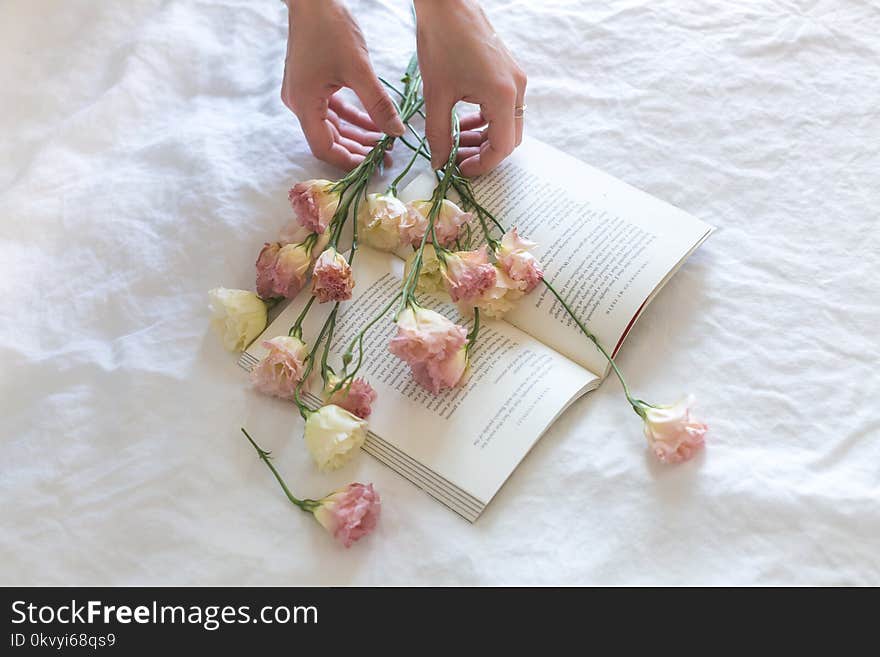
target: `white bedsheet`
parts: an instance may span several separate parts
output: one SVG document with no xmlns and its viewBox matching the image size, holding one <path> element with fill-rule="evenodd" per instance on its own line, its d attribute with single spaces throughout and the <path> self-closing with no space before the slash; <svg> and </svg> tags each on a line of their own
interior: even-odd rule
<svg viewBox="0 0 880 657">
<path fill-rule="evenodd" d="M 310 156 L 295 120 L 278 99 L 287 21 L 281 3 L 245 1 L 8 1 L 0 4 L 0 446 L 0 584 L 201 584 L 880 583 L 880 318 L 878 212 L 880 205 L 880 7 L 855 0 L 487 2 L 487 12 L 529 75 L 527 129 L 535 135 L 722 228 L 664 290 L 633 332 L 619 361 L 637 391 L 648 400 L 670 401 L 692 390 L 711 429 L 705 454 L 685 465 L 665 468 L 649 457 L 636 419 L 613 380 L 575 404 L 539 443 L 473 527 L 365 454 L 341 473 L 316 474 L 300 442 L 301 422 L 288 405 L 250 392 L 234 360 L 208 331 L 206 291 L 215 286 L 252 288 L 254 255 L 290 216 L 285 192 L 294 180 L 336 174 Z M 237 430 L 243 424 L 275 454 L 277 465 L 302 496 L 317 496 L 351 480 L 373 481 L 382 494 L 384 515 L 376 534 L 345 551 L 289 504 Z M 405 1 L 353 2 L 380 74 L 396 78 L 414 44 Z"/>
</svg>

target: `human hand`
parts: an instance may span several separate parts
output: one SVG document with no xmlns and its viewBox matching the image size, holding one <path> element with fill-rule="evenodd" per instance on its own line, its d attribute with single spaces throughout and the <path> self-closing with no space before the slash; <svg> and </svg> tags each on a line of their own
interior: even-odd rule
<svg viewBox="0 0 880 657">
<path fill-rule="evenodd" d="M 381 137 L 381 131 L 393 136 L 403 135 L 404 127 L 391 100 L 373 70 L 361 31 L 342 3 L 335 0 L 288 0 L 289 18 L 289 35 L 281 97 L 286 106 L 297 115 L 310 148 L 316 157 L 348 171 L 358 165 Z M 344 86 L 354 91 L 367 111 L 363 111 L 344 101 L 336 92 Z M 390 157 L 386 154 L 386 164 L 390 164 Z"/>
<path fill-rule="evenodd" d="M 451 111 L 456 102 L 463 100 L 481 105 L 481 111 L 462 117 L 458 159 L 463 175 L 474 176 L 487 172 L 496 166 L 521 143 L 523 128 L 522 108 L 527 78 L 497 35 L 475 0 L 416 0 L 418 57 L 423 80 L 426 111 L 426 133 L 432 156 L 432 167 L 439 168 L 447 161 L 452 147 L 451 128 Z"/>
</svg>

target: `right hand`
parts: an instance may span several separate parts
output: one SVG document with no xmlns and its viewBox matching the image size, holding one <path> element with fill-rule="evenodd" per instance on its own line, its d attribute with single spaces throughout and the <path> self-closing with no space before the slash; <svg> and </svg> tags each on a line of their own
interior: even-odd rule
<svg viewBox="0 0 880 657">
<path fill-rule="evenodd" d="M 361 31 L 342 3 L 335 0 L 288 0 L 289 18 L 289 35 L 281 97 L 286 106 L 297 116 L 313 155 L 324 161 L 348 171 L 358 165 L 381 137 L 381 132 L 394 136 L 401 136 L 405 129 L 389 96 L 373 70 Z M 335 93 L 343 87 L 352 88 L 366 109 L 366 113 L 343 100 Z M 390 156 L 386 155 L 386 164 L 390 164 Z"/>
<path fill-rule="evenodd" d="M 432 156 L 432 166 L 436 169 L 444 165 L 452 149 L 451 110 L 460 99 L 479 104 L 482 111 L 462 117 L 460 121 L 461 135 L 458 159 L 463 174 L 470 177 L 485 173 L 495 167 L 521 143 L 523 131 L 522 109 L 527 80 L 525 75 L 492 27 L 476 0 L 416 0 L 418 57 L 424 84 L 426 123 L 425 130 Z"/>
</svg>

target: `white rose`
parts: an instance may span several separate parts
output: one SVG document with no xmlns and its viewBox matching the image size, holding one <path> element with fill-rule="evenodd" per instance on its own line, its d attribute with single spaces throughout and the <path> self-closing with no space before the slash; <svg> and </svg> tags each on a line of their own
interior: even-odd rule
<svg viewBox="0 0 880 657">
<path fill-rule="evenodd" d="M 351 459 L 355 451 L 365 442 L 367 422 L 339 406 L 330 404 L 322 407 L 309 415 L 305 425 L 305 443 L 320 471 L 325 471 L 338 469 Z"/>
<path fill-rule="evenodd" d="M 221 338 L 225 348 L 231 351 L 242 351 L 265 329 L 267 322 L 267 309 L 265 304 L 255 293 L 243 290 L 220 288 L 209 290 L 210 307 L 213 314 L 211 324 Z"/>
<path fill-rule="evenodd" d="M 359 240 L 377 249 L 387 251 L 394 251 L 400 244 L 400 224 L 402 219 L 406 217 L 408 210 L 404 203 L 392 195 L 378 194 L 368 194 L 366 204 L 361 205 L 358 215 Z"/>
</svg>

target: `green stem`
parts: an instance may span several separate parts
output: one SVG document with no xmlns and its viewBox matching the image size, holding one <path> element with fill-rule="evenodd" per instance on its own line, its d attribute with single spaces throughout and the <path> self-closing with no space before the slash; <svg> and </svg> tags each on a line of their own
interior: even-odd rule
<svg viewBox="0 0 880 657">
<path fill-rule="evenodd" d="M 420 150 L 416 150 L 406 167 L 401 172 L 393 181 L 388 188 L 388 192 L 397 197 L 397 189 L 400 182 L 409 172 L 414 164 L 420 153 Z M 419 149 L 421 149 L 425 142 L 426 138 L 423 138 L 419 145 Z"/>
<path fill-rule="evenodd" d="M 353 196 L 349 194 L 347 199 L 341 202 L 337 211 L 338 219 L 335 216 L 330 226 L 331 236 L 327 246 L 336 249 L 341 232 L 348 218 L 349 210 Z M 357 194 L 361 184 L 360 179 L 345 190 L 347 192 L 353 189 L 355 194 Z"/>
<path fill-rule="evenodd" d="M 302 377 L 294 389 L 294 399 L 304 420 L 308 420 L 309 414 L 313 412 L 302 402 L 301 395 L 302 389 L 311 374 L 314 364 L 315 358 L 328 329 L 328 326 L 331 320 L 335 321 L 335 317 L 339 307 L 339 303 L 337 301 L 328 319 L 324 324 L 308 357 L 306 368 Z"/>
<path fill-rule="evenodd" d="M 355 218 L 353 223 L 352 242 L 349 252 L 348 263 L 351 268 L 353 266 L 355 255 L 359 246 L 358 239 L 357 215 L 359 211 L 361 197 L 357 196 L 355 199 L 352 213 Z"/>
<path fill-rule="evenodd" d="M 322 380 L 326 386 L 328 379 L 328 375 L 329 367 L 327 362 L 336 322 L 336 310 L 339 306 L 339 302 L 337 302 L 331 315 L 328 319 L 328 327 L 327 336 L 321 360 L 321 374 Z"/>
<path fill-rule="evenodd" d="M 314 295 L 310 297 L 297 318 L 293 326 L 289 330 L 288 336 L 301 339 L 302 335 L 302 324 L 312 305 L 315 299 Z"/>
<path fill-rule="evenodd" d="M 333 190 L 341 189 L 341 196 L 348 194 L 347 198 L 341 201 L 329 228 L 332 232 L 329 245 L 336 248 L 345 224 L 350 215 L 349 210 L 353 201 L 353 214 L 357 214 L 361 191 L 365 194 L 369 181 L 377 166 L 382 162 L 385 153 L 395 138 L 386 134 L 373 148 L 362 163 L 334 185 Z M 295 389 L 295 400 L 305 420 L 311 411 L 302 403 L 300 395 L 303 386 L 313 368 L 316 355 L 322 341 L 327 337 L 321 359 L 321 369 L 322 377 L 326 384 L 330 369 L 328 363 L 330 345 L 335 328 L 335 322 L 339 307 L 338 301 L 323 326 L 310 354 L 304 376 Z M 419 94 L 421 79 L 416 56 L 412 55 L 403 80 L 404 92 L 394 89 L 401 97 L 400 105 L 395 104 L 403 121 L 408 122 L 424 103 Z M 353 261 L 358 247 L 357 236 L 357 223 L 355 219 L 352 245 L 349 256 L 349 266 Z M 360 348 L 358 366 L 359 370 L 363 357 L 363 333 L 377 321 L 378 317 L 372 321 L 359 333 L 358 342 Z M 413 165 L 415 156 L 402 174 L 392 183 L 395 194 L 397 184 Z M 314 300 L 312 296 L 297 324 L 301 333 L 301 322 Z M 389 82 L 383 80 L 386 86 L 393 87 Z M 379 317 L 386 313 L 387 309 Z"/>
<path fill-rule="evenodd" d="M 474 206 L 474 210 L 477 215 L 478 219 L 487 242 L 492 252 L 494 252 L 498 250 L 500 243 L 492 236 L 489 228 L 486 223 L 485 215 L 481 208 Z"/>
<path fill-rule="evenodd" d="M 428 234 L 431 234 L 434 247 L 438 257 L 442 257 L 443 250 L 436 239 L 435 228 L 435 221 L 452 180 L 456 167 L 455 163 L 459 147 L 460 129 L 457 115 L 453 109 L 451 116 L 453 129 L 453 145 L 447 162 L 443 169 L 442 177 L 433 191 L 426 230 L 423 236 L 413 262 L 411 270 L 404 282 L 401 304 L 395 315 L 395 321 L 408 304 L 415 302 L 414 292 L 422 267 L 424 249 L 427 241 Z"/>
<path fill-rule="evenodd" d="M 363 360 L 363 339 L 368 330 L 372 328 L 393 306 L 403 292 L 398 292 L 386 305 L 383 309 L 370 320 L 351 340 L 347 349 L 343 356 L 344 375 L 331 392 L 332 393 L 340 389 L 346 382 L 354 379 L 361 367 Z M 358 347 L 358 360 L 353 371 L 349 373 L 348 366 L 353 356 L 353 350 L 356 344 Z"/>
<path fill-rule="evenodd" d="M 492 236 L 489 228 L 486 223 L 486 217 L 490 218 L 499 229 L 504 232 L 503 226 L 484 208 L 477 202 L 466 178 L 461 175 L 460 170 L 456 164 L 452 183 L 453 187 L 459 195 L 466 210 L 474 209 L 489 247 L 494 251 L 498 249 L 499 241 Z M 430 154 L 425 151 L 421 143 L 419 149 L 404 139 L 400 138 L 404 145 L 413 150 L 415 155 L 420 155 L 430 162 Z M 424 142 L 424 138 L 413 128 L 411 124 L 407 123 L 409 130 Z"/>
<path fill-rule="evenodd" d="M 257 452 L 260 458 L 268 467 L 278 482 L 289 501 L 304 511 L 312 513 L 320 506 L 320 501 L 307 499 L 301 500 L 294 496 L 277 470 L 271 461 L 270 452 L 262 449 L 242 426 L 241 431 Z"/>
<path fill-rule="evenodd" d="M 420 149 L 409 142 L 404 136 L 398 137 L 398 138 L 406 147 L 415 152 L 425 159 L 430 163 L 430 153 L 426 149 L 422 148 Z"/>
<path fill-rule="evenodd" d="M 478 307 L 474 307 L 473 311 L 474 313 L 474 323 L 471 332 L 468 334 L 467 339 L 468 340 L 466 350 L 468 354 L 476 342 L 480 327 L 480 316 Z"/>
<path fill-rule="evenodd" d="M 643 401 L 633 397 L 623 375 L 613 358 L 606 350 L 598 339 L 577 316 L 567 303 L 549 281 L 542 279 L 543 284 L 553 295 L 584 334 L 596 347 L 607 360 L 622 386 L 627 399 L 637 414 L 644 419 L 645 415 L 644 407 L 649 405 Z M 462 176 L 453 181 L 453 185 L 463 200 L 472 205 L 478 216 L 485 236 L 490 245 L 498 243 L 492 236 L 484 218 L 490 219 L 503 234 L 505 228 L 492 214 L 477 202 L 467 180 Z"/>
<path fill-rule="evenodd" d="M 596 336 L 591 332 L 584 325 L 571 309 L 567 303 L 551 284 L 547 281 L 542 279 L 543 284 L 555 297 L 589 340 L 591 340 L 597 348 L 608 361 L 617 377 L 620 381 L 627 399 L 636 410 L 641 417 L 644 413 L 639 411 L 639 400 L 637 400 L 631 395 L 627 384 L 622 374 L 611 355 L 609 355 Z"/>
<path fill-rule="evenodd" d="M 413 297 L 412 291 L 415 287 L 421 270 L 423 254 L 429 230 L 433 230 L 433 223 L 437 213 L 438 205 L 435 198 L 429 211 L 428 224 L 424 233 L 417 251 L 410 271 L 404 282 L 401 294 L 401 304 L 394 316 L 395 322 L 399 316 Z"/>
<path fill-rule="evenodd" d="M 394 85 L 382 77 L 377 75 L 378 80 L 388 88 L 396 93 L 402 100 L 405 99 L 405 94 L 401 91 Z"/>
</svg>

